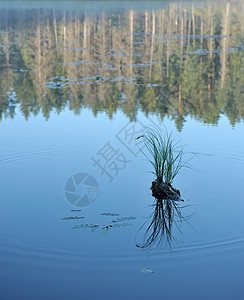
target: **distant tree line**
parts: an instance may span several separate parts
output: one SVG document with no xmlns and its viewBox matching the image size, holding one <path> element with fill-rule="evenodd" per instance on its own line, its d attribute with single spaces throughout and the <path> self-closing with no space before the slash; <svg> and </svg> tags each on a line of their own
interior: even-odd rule
<svg viewBox="0 0 244 300">
<path fill-rule="evenodd" d="M 32 114 L 42 113 L 47 120 L 51 111 L 61 112 L 67 107 L 78 115 L 83 108 L 90 108 L 95 115 L 105 111 L 111 119 L 116 110 L 122 110 L 131 120 L 135 120 L 139 109 L 148 114 L 156 114 L 163 118 L 169 116 L 174 119 L 178 129 L 181 130 L 186 116 L 191 116 L 205 123 L 216 124 L 221 114 L 226 114 L 232 125 L 244 119 L 244 37 L 244 4 L 236 4 L 228 2 L 218 4 L 210 2 L 205 3 L 185 4 L 171 2 L 169 7 L 164 9 L 140 11 L 133 10 L 113 12 L 89 13 L 78 11 L 47 9 L 21 10 L 8 8 L 0 10 L 0 118 L 13 118 L 18 107 L 27 119 Z"/>
</svg>

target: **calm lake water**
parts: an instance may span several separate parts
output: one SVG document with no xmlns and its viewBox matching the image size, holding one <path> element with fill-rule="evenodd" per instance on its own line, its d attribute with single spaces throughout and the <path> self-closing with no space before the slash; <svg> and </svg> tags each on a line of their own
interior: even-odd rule
<svg viewBox="0 0 244 300">
<path fill-rule="evenodd" d="M 243 299 L 244 257 L 244 186 L 244 2 L 124 2 L 0 2 L 0 173 L 1 179 L 0 224 L 0 299 L 212 299 Z M 192 157 L 191 168 L 185 168 L 175 177 L 174 186 L 180 190 L 185 202 L 180 203 L 181 220 L 174 215 L 169 241 L 162 230 L 149 247 L 143 247 L 149 235 L 144 235 L 156 209 L 150 188 L 154 176 L 152 167 L 139 150 L 143 145 L 138 137 L 149 124 L 163 131 L 167 129 L 184 148 L 187 158 Z"/>
</svg>

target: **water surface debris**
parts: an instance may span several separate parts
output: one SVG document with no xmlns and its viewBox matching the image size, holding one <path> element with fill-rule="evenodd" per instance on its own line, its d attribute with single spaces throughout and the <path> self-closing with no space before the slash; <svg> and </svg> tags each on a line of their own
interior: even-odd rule
<svg viewBox="0 0 244 300">
<path fill-rule="evenodd" d="M 150 270 L 152 269 L 146 268 L 142 268 L 139 270 L 143 273 L 154 273 L 154 271 Z"/>
<path fill-rule="evenodd" d="M 115 213 L 111 213 L 107 212 L 109 213 L 102 213 L 99 215 L 110 216 L 119 216 L 119 214 Z"/>
<path fill-rule="evenodd" d="M 80 216 L 72 216 L 68 217 L 64 217 L 60 219 L 62 220 L 73 220 L 85 218 L 86 217 Z"/>
<path fill-rule="evenodd" d="M 113 223 L 122 222 L 129 220 L 133 220 L 137 218 L 135 217 L 120 217 L 122 218 L 118 218 L 114 220 L 112 220 Z"/>
<path fill-rule="evenodd" d="M 94 231 L 98 229 L 99 227 L 99 225 L 95 224 L 79 224 L 81 225 L 76 225 L 70 228 L 75 229 L 86 228 L 90 228 L 92 232 L 93 231 Z"/>
</svg>

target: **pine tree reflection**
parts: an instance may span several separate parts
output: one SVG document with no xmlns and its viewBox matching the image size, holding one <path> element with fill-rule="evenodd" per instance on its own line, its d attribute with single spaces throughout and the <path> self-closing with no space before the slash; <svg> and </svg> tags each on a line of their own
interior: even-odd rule
<svg viewBox="0 0 244 300">
<path fill-rule="evenodd" d="M 101 112 L 106 112 L 109 118 L 113 118 L 117 111 L 121 111 L 132 121 L 136 121 L 138 111 L 143 111 L 145 115 L 154 114 L 162 118 L 171 116 L 180 132 L 188 115 L 207 124 L 217 124 L 222 114 L 226 114 L 232 126 L 244 119 L 243 75 L 244 63 L 243 10 L 241 4 L 229 2 L 224 3 L 203 2 L 193 5 L 191 3 L 182 5 L 175 2 L 162 9 L 109 11 L 103 11 L 92 14 L 82 10 L 70 10 L 57 8 L 37 9 L 31 13 L 26 9 L 0 7 L 0 121 L 4 118 L 15 118 L 15 110 L 20 110 L 26 119 L 33 115 L 41 114 L 48 120 L 52 112 L 59 113 L 68 108 L 77 115 L 84 109 L 90 109 L 96 117 Z"/>
</svg>

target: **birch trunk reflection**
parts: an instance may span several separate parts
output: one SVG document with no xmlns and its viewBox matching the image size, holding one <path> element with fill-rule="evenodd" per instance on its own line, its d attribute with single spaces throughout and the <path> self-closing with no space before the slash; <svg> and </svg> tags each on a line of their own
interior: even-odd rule
<svg viewBox="0 0 244 300">
<path fill-rule="evenodd" d="M 26 10 L 0 10 L 0 58 L 1 68 L 0 77 L 2 90 L 0 104 L 0 118 L 9 115 L 8 94 L 13 89 L 26 117 L 31 113 L 41 111 L 47 119 L 53 109 L 59 112 L 70 101 L 69 108 L 79 113 L 83 106 L 90 108 L 95 115 L 101 111 L 107 111 L 110 118 L 117 109 L 123 111 L 131 120 L 135 119 L 137 110 L 158 114 L 162 118 L 169 115 L 174 118 L 178 129 L 181 130 L 184 118 L 189 115 L 205 123 L 217 123 L 221 112 L 225 113 L 233 124 L 244 118 L 243 105 L 243 36 L 243 4 L 234 4 L 228 1 L 223 4 L 211 3 L 184 3 L 170 3 L 167 8 L 141 11 L 132 9 L 113 13 L 106 11 L 94 14 L 83 11 L 75 11 L 63 9 L 37 10 L 27 17 Z M 14 81 L 5 78 L 17 78 Z"/>
</svg>

